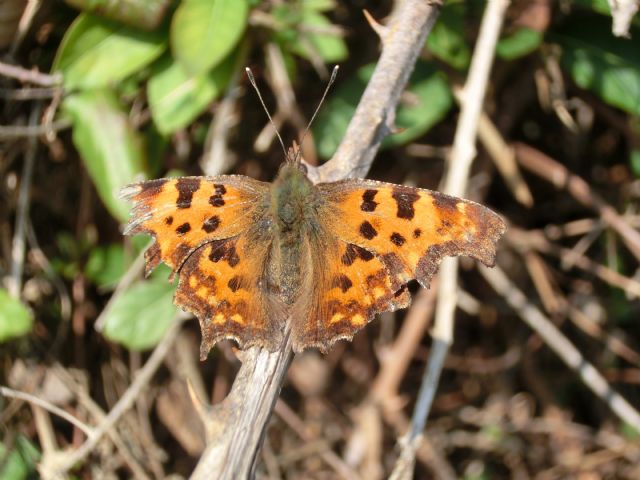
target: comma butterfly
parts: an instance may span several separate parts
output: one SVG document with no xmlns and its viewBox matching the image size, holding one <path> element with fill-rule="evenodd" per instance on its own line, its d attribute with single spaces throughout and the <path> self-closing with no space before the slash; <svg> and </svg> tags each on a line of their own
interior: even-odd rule
<svg viewBox="0 0 640 480">
<path fill-rule="evenodd" d="M 152 180 L 124 187 L 123 196 L 133 200 L 132 216 L 124 234 L 148 233 L 156 240 L 145 253 L 147 274 L 161 262 L 166 263 L 180 277 L 174 301 L 180 307 L 198 317 L 203 334 L 201 356 L 205 357 L 214 344 L 224 338 L 235 339 L 242 348 L 257 345 L 273 351 L 280 346 L 284 323 L 290 320 L 293 349 L 298 352 L 311 346 L 325 351 L 338 339 L 350 339 L 378 313 L 407 307 L 411 299 L 405 283 L 414 278 L 425 288 L 444 256 L 468 255 L 491 267 L 494 263 L 496 244 L 505 231 L 505 223 L 497 214 L 479 204 L 433 191 L 363 179 L 351 179 L 314 185 L 308 178 L 295 150 L 291 148 L 273 183 L 265 183 L 245 176 L 230 175 Z"/>
<path fill-rule="evenodd" d="M 349 179 L 328 183 L 312 184 L 295 144 L 286 155 L 286 159 L 273 183 L 265 183 L 242 175 L 229 175 L 152 180 L 123 187 L 122 196 L 133 201 L 131 218 L 124 233 L 129 235 L 148 233 L 156 239 L 145 253 L 147 275 L 162 261 L 170 267 L 179 280 L 174 303 L 198 317 L 202 331 L 201 358 L 205 358 L 215 343 L 224 338 L 234 339 L 243 348 L 258 346 L 274 351 L 282 344 L 285 323 L 289 321 L 293 348 L 296 353 L 313 346 L 325 351 L 338 339 L 350 339 L 378 313 L 407 307 L 411 300 L 406 284 L 414 278 L 425 288 L 444 256 L 469 255 L 489 266 L 494 265 L 496 244 L 505 231 L 505 223 L 497 214 L 479 204 L 433 191 L 363 179 Z M 262 99 L 249 70 L 249 78 Z"/>
</svg>

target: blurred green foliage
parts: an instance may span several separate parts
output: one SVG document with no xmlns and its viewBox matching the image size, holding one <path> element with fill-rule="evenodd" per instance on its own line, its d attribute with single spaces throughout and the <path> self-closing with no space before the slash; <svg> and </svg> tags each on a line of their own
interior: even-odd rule
<svg viewBox="0 0 640 480">
<path fill-rule="evenodd" d="M 30 331 L 33 323 L 33 317 L 29 309 L 17 299 L 11 297 L 7 290 L 0 288 L 0 343 L 26 334 Z"/>
<path fill-rule="evenodd" d="M 32 443 L 23 435 L 19 435 L 15 440 L 15 442 L 11 449 L 0 443 L 0 478 L 7 480 L 25 480 L 31 478 L 37 478 L 37 463 L 40 459 L 41 455 L 36 446 Z"/>
<path fill-rule="evenodd" d="M 174 285 L 166 280 L 169 272 L 167 267 L 163 266 L 147 281 L 138 280 L 127 288 L 125 292 L 117 297 L 104 313 L 105 319 L 103 334 L 112 341 L 120 343 L 130 349 L 135 350 L 143 350 L 154 347 L 161 339 L 175 317 L 177 311 L 173 303 L 173 297 Z"/>
</svg>

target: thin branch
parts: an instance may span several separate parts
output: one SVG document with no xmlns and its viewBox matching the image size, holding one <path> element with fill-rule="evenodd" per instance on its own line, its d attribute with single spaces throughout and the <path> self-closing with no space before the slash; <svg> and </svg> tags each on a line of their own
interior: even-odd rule
<svg viewBox="0 0 640 480">
<path fill-rule="evenodd" d="M 418 55 L 422 50 L 428 34 L 435 23 L 442 1 L 406 0 L 397 3 L 397 11 L 392 14 L 392 19 L 385 36 L 381 37 L 382 43 L 382 52 L 371 79 L 365 90 L 343 139 L 332 159 L 316 169 L 309 169 L 310 177 L 315 181 L 333 181 L 350 177 L 365 177 L 382 141 L 394 128 L 396 106 L 412 72 Z"/>
<path fill-rule="evenodd" d="M 617 392 L 612 388 L 606 380 L 595 368 L 549 319 L 535 306 L 529 302 L 523 292 L 514 285 L 498 266 L 492 269 L 480 268 L 480 272 L 488 283 L 493 287 L 495 291 L 502 295 L 507 302 L 530 327 L 542 337 L 544 341 L 571 369 L 575 370 L 585 384 L 622 420 L 640 432 L 640 413 Z"/>
<path fill-rule="evenodd" d="M 18 391 L 5 386 L 0 386 L 0 395 L 1 395 L 7 398 L 12 398 L 30 403 L 46 410 L 66 420 L 84 432 L 89 438 L 93 433 L 93 429 L 82 422 L 74 416 L 49 402 L 40 398 L 25 392 Z"/>
<path fill-rule="evenodd" d="M 9 126 L 0 125 L 0 141 L 8 140 L 25 137 L 34 138 L 47 134 L 53 131 L 57 132 L 69 128 L 71 125 L 71 121 L 67 119 L 61 119 L 63 120 L 58 120 L 48 125 L 46 124 L 42 125 L 14 126 L 13 125 Z"/>
<path fill-rule="evenodd" d="M 15 56 L 23 41 L 32 25 L 34 19 L 41 5 L 41 0 L 28 0 L 19 22 L 18 27 L 10 48 L 9 53 L 11 57 Z"/>
<path fill-rule="evenodd" d="M 509 4 L 508 0 L 494 0 L 487 3 L 461 103 L 461 112 L 456 132 L 448 170 L 444 183 L 444 192 L 456 196 L 465 195 L 471 164 L 476 154 L 476 136 L 484 99 L 497 42 L 506 10 Z M 412 428 L 408 438 L 404 445 L 408 448 L 417 449 L 413 440 L 422 433 L 430 410 L 446 355 L 452 342 L 453 330 L 453 318 L 457 300 L 457 280 L 458 260 L 454 258 L 445 258 L 441 264 L 439 277 L 440 289 L 436 307 L 435 323 L 432 335 L 434 339 L 412 420 Z"/>
<path fill-rule="evenodd" d="M 4 62 L 0 62 L 0 75 L 7 77 L 16 79 L 24 83 L 29 83 L 41 86 L 42 87 L 52 87 L 59 86 L 62 82 L 62 75 L 57 73 L 53 75 L 46 74 L 35 70 L 29 70 L 19 66 L 9 64 Z"/>
<path fill-rule="evenodd" d="M 527 184 L 522 176 L 517 163 L 515 153 L 512 147 L 508 145 L 498 129 L 486 113 L 482 112 L 479 119 L 478 130 L 478 137 L 492 158 L 497 169 L 516 200 L 523 205 L 527 207 L 533 206 L 533 197 Z"/>
<path fill-rule="evenodd" d="M 244 73 L 244 68 L 249 50 L 248 42 L 243 42 L 238 51 L 234 69 L 222 99 L 217 106 L 207 134 L 204 151 L 199 163 L 204 174 L 208 176 L 219 175 L 229 170 L 235 162 L 235 157 L 228 147 L 227 143 L 229 138 L 228 131 L 238 125 L 237 100 L 242 90 L 239 86 L 239 81 Z"/>
</svg>

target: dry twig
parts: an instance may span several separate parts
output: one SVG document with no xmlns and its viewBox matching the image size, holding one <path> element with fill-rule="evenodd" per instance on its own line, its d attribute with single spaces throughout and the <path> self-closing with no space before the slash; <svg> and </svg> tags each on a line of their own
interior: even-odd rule
<svg viewBox="0 0 640 480">
<path fill-rule="evenodd" d="M 461 103 L 462 106 L 443 190 L 447 194 L 461 196 L 465 194 L 471 164 L 476 154 L 476 135 L 496 45 L 506 10 L 509 4 L 508 0 L 494 0 L 487 3 Z M 400 459 L 413 459 L 419 443 L 414 440 L 421 435 L 433 400 L 446 354 L 452 342 L 453 330 L 453 316 L 457 301 L 457 280 L 458 260 L 454 258 L 444 258 L 440 266 L 439 281 L 439 294 L 436 306 L 435 321 L 432 336 L 434 340 L 418 397 L 412 421 L 411 429 L 402 445 L 404 450 L 409 450 L 413 453 L 402 454 Z M 407 478 L 406 473 L 409 469 L 400 461 L 395 468 L 404 473 L 396 478 Z"/>
</svg>

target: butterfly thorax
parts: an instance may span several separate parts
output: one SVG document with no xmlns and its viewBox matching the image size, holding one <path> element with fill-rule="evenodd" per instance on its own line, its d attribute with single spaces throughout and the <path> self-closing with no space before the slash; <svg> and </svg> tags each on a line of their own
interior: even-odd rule
<svg viewBox="0 0 640 480">
<path fill-rule="evenodd" d="M 287 162 L 281 168 L 271 187 L 271 212 L 275 225 L 275 236 L 271 254 L 272 264 L 270 271 L 271 283 L 276 284 L 285 303 L 294 303 L 302 282 L 304 259 L 309 229 L 313 227 L 319 201 L 317 189 L 307 177 L 299 164 Z"/>
</svg>

